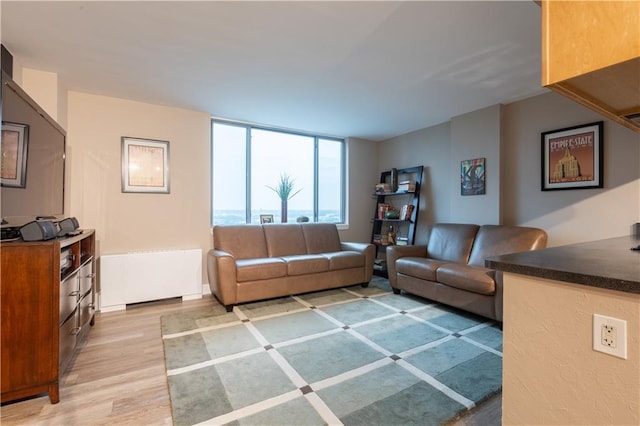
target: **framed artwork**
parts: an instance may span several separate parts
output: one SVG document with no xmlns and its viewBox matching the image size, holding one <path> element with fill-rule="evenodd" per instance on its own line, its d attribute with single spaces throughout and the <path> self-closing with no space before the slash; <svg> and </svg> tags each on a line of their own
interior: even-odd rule
<svg viewBox="0 0 640 426">
<path fill-rule="evenodd" d="M 2 122 L 1 147 L 0 185 L 7 187 L 26 188 L 26 183 L 27 159 L 29 132 L 29 126 L 25 124 L 6 122 Z"/>
<path fill-rule="evenodd" d="M 126 137 L 122 137 L 122 192 L 147 193 L 170 193 L 169 178 L 169 142 L 156 140 Z"/>
<path fill-rule="evenodd" d="M 260 214 L 260 223 L 263 224 L 272 223 L 274 222 L 274 218 L 273 214 Z"/>
<path fill-rule="evenodd" d="M 541 191 L 556 190 L 598 188 L 603 188 L 603 121 L 545 132 L 541 133 Z"/>
<path fill-rule="evenodd" d="M 485 167 L 485 158 L 478 158 L 476 159 L 461 161 L 461 173 L 460 177 L 461 181 L 461 195 L 465 196 L 468 195 L 484 195 L 486 192 Z"/>
</svg>

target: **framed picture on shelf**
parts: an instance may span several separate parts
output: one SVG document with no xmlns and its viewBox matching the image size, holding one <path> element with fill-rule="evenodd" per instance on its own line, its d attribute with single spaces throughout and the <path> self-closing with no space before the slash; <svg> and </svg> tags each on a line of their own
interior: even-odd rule
<svg viewBox="0 0 640 426">
<path fill-rule="evenodd" d="M 265 224 L 274 223 L 274 218 L 273 214 L 260 214 L 260 222 L 261 224 Z"/>
<path fill-rule="evenodd" d="M 167 194 L 170 192 L 169 179 L 169 142 L 156 140 L 126 137 L 121 137 L 122 161 L 122 192 L 145 193 L 163 193 Z"/>
<path fill-rule="evenodd" d="M 541 133 L 541 191 L 594 188 L 603 188 L 603 121 L 593 123 L 545 132 Z"/>
<path fill-rule="evenodd" d="M 27 157 L 29 133 L 29 126 L 25 124 L 6 122 L 2 122 L 1 156 L 1 168 L 0 166 L 1 185 L 7 187 L 26 188 Z"/>
</svg>

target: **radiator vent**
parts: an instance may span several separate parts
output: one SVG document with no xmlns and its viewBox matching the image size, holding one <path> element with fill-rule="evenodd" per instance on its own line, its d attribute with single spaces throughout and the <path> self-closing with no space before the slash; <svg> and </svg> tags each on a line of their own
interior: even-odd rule
<svg viewBox="0 0 640 426">
<path fill-rule="evenodd" d="M 100 310 L 104 312 L 125 309 L 128 304 L 178 297 L 189 298 L 198 298 L 202 296 L 202 249 L 184 249 L 182 250 L 172 250 L 137 252 L 121 254 L 109 254 L 100 256 Z"/>
</svg>

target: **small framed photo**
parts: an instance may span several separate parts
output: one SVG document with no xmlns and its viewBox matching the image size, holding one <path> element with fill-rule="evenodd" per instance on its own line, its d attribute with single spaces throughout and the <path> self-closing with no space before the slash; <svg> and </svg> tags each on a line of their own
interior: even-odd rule
<svg viewBox="0 0 640 426">
<path fill-rule="evenodd" d="M 461 173 L 460 177 L 461 181 L 461 195 L 465 196 L 468 195 L 484 195 L 486 192 L 485 167 L 485 158 L 479 158 L 475 159 L 461 161 Z"/>
<path fill-rule="evenodd" d="M 156 140 L 126 137 L 122 137 L 122 192 L 145 193 L 163 193 L 167 194 L 170 192 L 169 179 L 169 142 Z"/>
<path fill-rule="evenodd" d="M 2 122 L 1 147 L 1 153 L 0 180 L 1 186 L 7 187 L 26 188 L 27 156 L 28 150 L 29 126 L 25 124 L 6 122 Z"/>
<path fill-rule="evenodd" d="M 272 223 L 274 222 L 274 218 L 273 214 L 260 214 L 260 223 L 263 224 L 267 224 Z"/>
<path fill-rule="evenodd" d="M 541 191 L 594 188 L 603 188 L 603 121 L 593 123 L 545 132 L 541 133 L 541 153 L 542 157 L 541 178 Z"/>
</svg>

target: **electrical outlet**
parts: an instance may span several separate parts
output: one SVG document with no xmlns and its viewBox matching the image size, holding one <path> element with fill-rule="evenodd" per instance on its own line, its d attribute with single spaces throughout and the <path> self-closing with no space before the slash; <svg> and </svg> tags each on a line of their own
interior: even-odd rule
<svg viewBox="0 0 640 426">
<path fill-rule="evenodd" d="M 615 356 L 620 358 L 627 359 L 627 344 L 626 331 L 627 321 L 602 315 L 593 314 L 593 350 L 601 352 Z"/>
<path fill-rule="evenodd" d="M 601 345 L 606 346 L 612 348 L 617 348 L 617 333 L 616 329 L 613 325 L 607 324 L 603 324 L 601 327 Z"/>
</svg>

